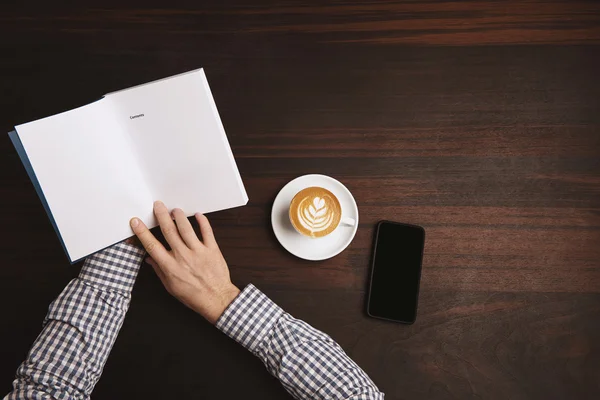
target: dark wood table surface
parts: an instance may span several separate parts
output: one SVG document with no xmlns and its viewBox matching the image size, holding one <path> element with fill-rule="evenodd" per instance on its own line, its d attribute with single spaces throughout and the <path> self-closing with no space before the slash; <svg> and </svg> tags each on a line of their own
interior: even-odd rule
<svg viewBox="0 0 600 400">
<path fill-rule="evenodd" d="M 288 311 L 330 334 L 391 399 L 594 399 L 600 396 L 600 3 L 593 1 L 515 1 L 343 2 L 273 1 L 260 3 L 209 1 L 103 0 L 68 9 L 53 2 L 4 2 L 0 11 L 0 128 L 7 132 L 15 125 L 86 104 L 105 93 L 204 66 L 250 199 L 248 206 L 210 215 L 217 237 L 237 284 L 254 283 Z M 281 399 L 289 397 L 258 360 L 169 296 L 147 264 L 138 278 L 129 314 L 94 394 L 94 399 Z M 8 393 L 15 370 L 39 332 L 48 305 L 79 270 L 70 266 L 10 141 L 2 134 L 0 166 L 2 210 L 0 288 L 0 392 Z M 334 259 L 310 263 L 291 256 L 277 243 L 270 225 L 270 209 L 277 192 L 287 181 L 306 173 L 323 173 L 339 179 L 353 192 L 360 210 L 360 226 L 350 247 Z M 375 223 L 383 218 L 425 226 L 427 232 L 418 321 L 410 327 L 366 318 L 364 302 Z"/>
</svg>

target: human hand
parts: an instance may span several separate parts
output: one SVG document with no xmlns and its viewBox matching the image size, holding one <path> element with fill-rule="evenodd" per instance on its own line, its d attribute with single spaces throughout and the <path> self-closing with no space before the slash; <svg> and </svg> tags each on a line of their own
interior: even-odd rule
<svg viewBox="0 0 600 400">
<path fill-rule="evenodd" d="M 168 292 L 184 304 L 201 315 L 214 325 L 228 305 L 233 301 L 240 291 L 236 286 L 231 283 L 228 267 L 215 240 L 213 232 L 208 220 L 204 215 L 197 213 L 195 217 L 199 224 L 203 241 L 199 240 L 183 211 L 177 208 L 172 211 L 175 223 L 171 217 L 166 206 L 158 200 L 154 204 L 154 213 L 159 223 L 161 230 L 170 246 L 172 251 L 167 251 L 163 245 L 158 241 L 139 218 L 131 218 L 130 225 L 149 255 L 145 260 L 152 266 Z"/>
</svg>

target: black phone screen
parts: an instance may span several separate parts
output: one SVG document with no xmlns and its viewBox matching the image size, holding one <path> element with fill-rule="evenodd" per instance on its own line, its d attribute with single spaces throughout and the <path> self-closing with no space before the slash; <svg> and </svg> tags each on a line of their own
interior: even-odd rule
<svg viewBox="0 0 600 400">
<path fill-rule="evenodd" d="M 378 226 L 376 235 L 367 312 L 371 316 L 406 323 L 413 323 L 416 318 L 418 296 L 422 262 L 425 236 L 423 227 L 386 221 L 381 221 Z"/>
</svg>

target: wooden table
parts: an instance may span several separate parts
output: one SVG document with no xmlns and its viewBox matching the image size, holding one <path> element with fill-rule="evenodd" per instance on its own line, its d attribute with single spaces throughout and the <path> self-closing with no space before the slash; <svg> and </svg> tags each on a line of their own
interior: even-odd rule
<svg viewBox="0 0 600 400">
<path fill-rule="evenodd" d="M 5 133 L 14 125 L 86 104 L 107 92 L 204 66 L 250 198 L 248 206 L 211 215 L 217 237 L 237 284 L 256 284 L 289 312 L 332 335 L 391 399 L 591 399 L 600 397 L 600 4 L 592 1 L 420 2 L 334 2 L 327 7 L 300 1 L 258 3 L 186 0 L 177 2 L 104 0 L 74 10 L 41 1 L 2 6 L 0 13 L 0 121 Z M 169 296 L 147 265 L 134 288 L 132 307 L 95 392 L 94 399 L 280 399 L 288 396 L 259 361 Z M 48 305 L 79 269 L 70 267 L 11 143 L 1 136 L 2 226 L 0 281 L 0 392 L 7 393 L 15 370 L 38 333 Z M 360 210 L 360 225 L 353 244 L 339 256 L 323 262 L 306 262 L 289 255 L 276 241 L 270 225 L 270 207 L 278 191 L 287 181 L 306 173 L 324 173 L 341 180 L 353 192 Z M 410 327 L 367 318 L 363 310 L 374 226 L 381 218 L 424 225 L 427 235 L 418 321 Z"/>
</svg>

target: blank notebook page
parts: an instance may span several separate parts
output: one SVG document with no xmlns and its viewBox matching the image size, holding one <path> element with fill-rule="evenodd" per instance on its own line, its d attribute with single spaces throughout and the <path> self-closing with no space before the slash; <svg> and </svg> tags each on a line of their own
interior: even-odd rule
<svg viewBox="0 0 600 400">
<path fill-rule="evenodd" d="M 163 200 L 169 208 L 179 207 L 189 216 L 196 212 L 204 213 L 246 204 L 248 199 L 214 102 L 203 69 L 191 72 L 110 94 L 105 97 L 111 101 L 119 120 L 123 122 L 128 135 L 154 198 Z"/>
<path fill-rule="evenodd" d="M 147 220 L 151 212 L 153 197 L 143 178 L 143 173 L 135 159 L 131 156 L 133 151 L 111 109 L 111 105 L 103 99 L 86 106 L 16 127 L 19 135 L 53 215 L 71 260 L 78 259 L 130 236 L 131 232 L 128 222 L 133 215 L 145 216 Z"/>
</svg>

